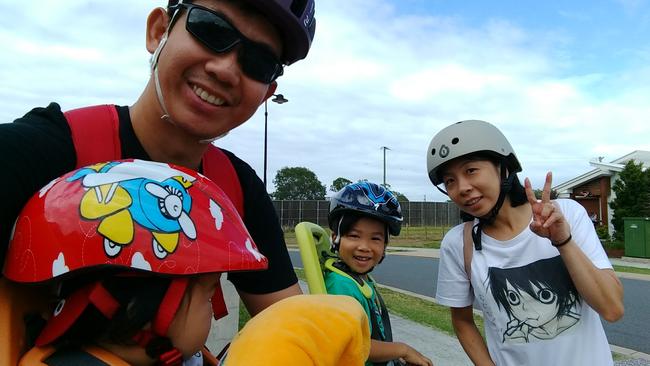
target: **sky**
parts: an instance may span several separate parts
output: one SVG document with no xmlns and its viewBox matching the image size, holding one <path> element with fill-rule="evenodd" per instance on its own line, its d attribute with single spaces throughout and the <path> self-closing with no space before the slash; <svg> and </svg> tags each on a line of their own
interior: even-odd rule
<svg viewBox="0 0 650 366">
<path fill-rule="evenodd" d="M 493 123 L 507 136 L 523 167 L 520 177 L 530 177 L 535 188 L 541 188 L 547 170 L 553 172 L 555 186 L 593 169 L 588 162 L 599 157 L 608 162 L 637 150 L 650 150 L 650 0 L 500 1 L 466 0 L 316 0 L 317 32 L 308 58 L 287 67 L 276 90 L 290 101 L 284 104 L 268 103 L 267 188 L 272 193 L 275 174 L 282 167 L 307 167 L 328 188 L 338 176 L 354 181 L 362 179 L 383 183 L 384 175 L 390 187 L 415 201 L 447 200 L 430 184 L 425 167 L 429 140 L 441 129 L 459 120 L 478 119 Z M 124 0 L 0 1 L 0 123 L 13 121 L 33 108 L 55 101 L 65 110 L 88 105 L 110 103 L 129 106 L 137 100 L 149 77 L 149 55 L 145 48 L 145 21 L 150 10 L 166 1 Z M 250 120 L 216 143 L 234 152 L 263 176 L 264 138 L 264 105 Z"/>
</svg>

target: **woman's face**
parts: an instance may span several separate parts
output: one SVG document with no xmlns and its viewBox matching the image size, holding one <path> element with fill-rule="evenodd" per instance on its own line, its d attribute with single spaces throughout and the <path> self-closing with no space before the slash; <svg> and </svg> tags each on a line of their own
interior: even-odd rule
<svg viewBox="0 0 650 366">
<path fill-rule="evenodd" d="M 449 197 L 465 212 L 476 217 L 482 217 L 488 214 L 490 210 L 494 207 L 499 197 L 501 180 L 498 168 L 495 164 L 488 160 L 476 160 L 459 158 L 448 163 L 442 175 L 442 180 Z"/>
<path fill-rule="evenodd" d="M 211 299 L 215 292 L 219 287 L 220 273 L 216 274 L 203 274 L 191 280 L 187 290 L 176 314 L 170 325 L 168 332 L 168 336 L 176 348 L 187 358 L 201 350 L 207 339 L 210 331 L 213 314 Z"/>
</svg>

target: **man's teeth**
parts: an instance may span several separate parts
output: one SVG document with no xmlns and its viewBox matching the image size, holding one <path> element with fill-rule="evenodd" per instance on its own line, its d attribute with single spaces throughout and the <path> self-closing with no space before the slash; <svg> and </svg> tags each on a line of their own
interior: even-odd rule
<svg viewBox="0 0 650 366">
<path fill-rule="evenodd" d="M 220 106 L 224 104 L 224 100 L 208 93 L 208 92 L 199 87 L 195 86 L 193 86 L 193 90 L 197 96 L 198 96 L 203 100 L 211 104 L 218 106 Z"/>
</svg>

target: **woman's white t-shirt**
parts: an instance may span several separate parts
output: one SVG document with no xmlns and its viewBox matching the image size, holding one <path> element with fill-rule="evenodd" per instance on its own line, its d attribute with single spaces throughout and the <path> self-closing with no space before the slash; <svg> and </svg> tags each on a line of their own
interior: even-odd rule
<svg viewBox="0 0 650 366">
<path fill-rule="evenodd" d="M 613 365 L 610 349 L 599 315 L 580 297 L 570 278 L 557 249 L 551 245 L 548 239 L 537 236 L 528 227 L 511 240 L 498 241 L 482 232 L 482 250 L 473 252 L 471 267 L 471 287 L 464 267 L 463 244 L 463 223 L 450 230 L 442 240 L 436 298 L 439 303 L 451 307 L 465 307 L 472 304 L 483 312 L 488 349 L 493 360 L 498 365 L 574 365 L 607 366 Z M 586 212 L 583 207 L 573 200 L 560 199 L 556 201 L 570 226 L 573 239 L 597 268 L 612 268 Z"/>
</svg>

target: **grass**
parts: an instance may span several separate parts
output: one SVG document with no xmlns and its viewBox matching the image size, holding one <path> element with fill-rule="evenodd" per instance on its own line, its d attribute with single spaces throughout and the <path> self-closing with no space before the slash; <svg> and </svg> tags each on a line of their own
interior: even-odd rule
<svg viewBox="0 0 650 366">
<path fill-rule="evenodd" d="M 627 266 L 613 265 L 614 270 L 617 272 L 635 273 L 637 274 L 650 275 L 650 269 L 646 268 L 642 268 L 632 267 Z"/>
<path fill-rule="evenodd" d="M 451 336 L 455 337 L 455 335 L 451 321 L 451 315 L 448 307 L 442 306 L 426 300 L 381 287 L 378 290 L 385 302 L 390 313 L 395 314 L 407 319 L 443 332 Z M 484 335 L 484 330 L 483 319 L 479 316 L 475 314 L 474 319 L 481 334 Z"/>
</svg>

